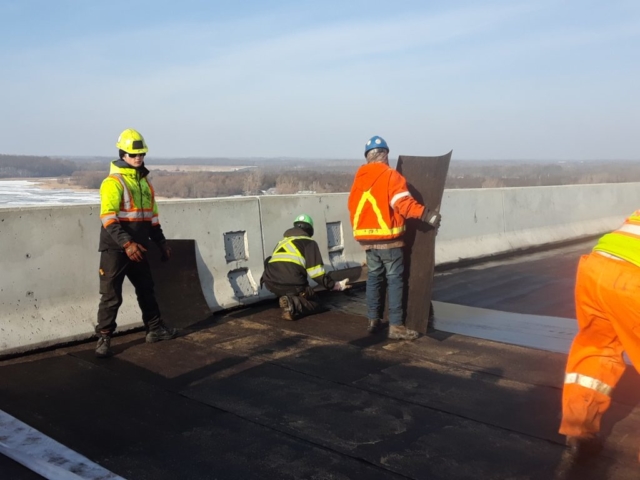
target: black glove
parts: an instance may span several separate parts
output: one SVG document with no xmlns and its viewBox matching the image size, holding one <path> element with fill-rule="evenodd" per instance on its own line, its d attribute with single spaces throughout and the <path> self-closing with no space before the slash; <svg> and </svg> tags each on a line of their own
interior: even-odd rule
<svg viewBox="0 0 640 480">
<path fill-rule="evenodd" d="M 322 283 L 325 289 L 330 290 L 334 289 L 335 282 L 331 277 L 329 274 L 327 274 L 323 276 Z"/>
<path fill-rule="evenodd" d="M 159 246 L 159 247 L 161 251 L 161 261 L 165 262 L 169 260 L 171 260 L 170 259 L 172 255 L 172 251 L 170 247 L 165 243 L 164 243 Z"/>
<path fill-rule="evenodd" d="M 424 212 L 420 220 L 431 226 L 437 230 L 439 228 L 441 221 L 441 217 L 440 213 L 436 211 L 431 211 L 426 206 Z"/>
</svg>

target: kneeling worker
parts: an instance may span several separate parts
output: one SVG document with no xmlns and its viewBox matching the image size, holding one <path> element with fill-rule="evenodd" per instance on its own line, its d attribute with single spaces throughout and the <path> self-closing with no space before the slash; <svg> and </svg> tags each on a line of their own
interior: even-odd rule
<svg viewBox="0 0 640 480">
<path fill-rule="evenodd" d="M 342 290 L 346 282 L 335 282 L 325 271 L 321 254 L 317 243 L 311 238 L 314 234 L 313 221 L 309 215 L 301 214 L 295 218 L 293 227 L 284 232 L 284 237 L 276 246 L 272 255 L 266 259 L 264 272 L 261 281 L 266 285 L 267 289 L 279 297 L 279 304 L 283 311 L 282 318 L 286 320 L 295 320 L 304 316 L 316 313 L 320 310 L 320 304 L 315 298 L 315 294 L 306 277 L 310 277 L 330 291 L 337 286 Z"/>
</svg>

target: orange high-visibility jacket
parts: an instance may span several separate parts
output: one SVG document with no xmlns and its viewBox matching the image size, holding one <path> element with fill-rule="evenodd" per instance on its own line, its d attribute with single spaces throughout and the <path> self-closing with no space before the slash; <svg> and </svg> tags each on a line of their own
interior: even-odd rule
<svg viewBox="0 0 640 480">
<path fill-rule="evenodd" d="M 366 241 L 389 240 L 399 238 L 405 231 L 405 218 L 420 218 L 424 211 L 425 207 L 416 201 L 409 193 L 406 180 L 401 174 L 384 163 L 374 162 L 362 166 L 356 173 L 348 201 L 351 222 L 355 239 L 359 241 Z"/>
</svg>

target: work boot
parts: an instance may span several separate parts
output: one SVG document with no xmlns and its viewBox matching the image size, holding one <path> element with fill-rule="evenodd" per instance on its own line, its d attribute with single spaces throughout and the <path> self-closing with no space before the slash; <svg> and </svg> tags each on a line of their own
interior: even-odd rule
<svg viewBox="0 0 640 480">
<path fill-rule="evenodd" d="M 370 319 L 369 318 L 368 323 L 367 331 L 371 334 L 375 333 L 379 329 L 381 322 L 379 319 Z"/>
<path fill-rule="evenodd" d="M 596 455 L 599 454 L 603 447 L 601 439 L 595 434 L 579 436 L 566 436 L 566 444 L 569 449 L 571 456 L 576 459 L 583 460 Z"/>
<path fill-rule="evenodd" d="M 289 321 L 295 321 L 295 312 L 292 300 L 287 296 L 280 296 L 279 299 L 279 305 L 282 310 L 282 319 Z"/>
<path fill-rule="evenodd" d="M 177 334 L 177 329 L 168 327 L 161 321 L 157 326 L 149 330 L 149 331 L 146 335 L 146 343 L 153 343 L 161 341 L 168 340 L 175 338 Z"/>
<path fill-rule="evenodd" d="M 95 351 L 95 356 L 98 358 L 106 358 L 111 356 L 112 352 L 110 348 L 111 336 L 109 333 L 101 333 Z"/>
<path fill-rule="evenodd" d="M 389 328 L 388 338 L 398 340 L 414 340 L 419 337 L 419 333 L 416 331 L 408 329 L 403 325 L 396 326 L 391 324 Z"/>
</svg>

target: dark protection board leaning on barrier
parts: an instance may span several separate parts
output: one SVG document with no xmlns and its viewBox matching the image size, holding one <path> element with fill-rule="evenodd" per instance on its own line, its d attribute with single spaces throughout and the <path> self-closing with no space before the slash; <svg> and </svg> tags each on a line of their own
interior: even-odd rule
<svg viewBox="0 0 640 480">
<path fill-rule="evenodd" d="M 171 261 L 163 262 L 159 251 L 155 251 L 155 245 L 150 244 L 148 257 L 155 285 L 156 298 L 164 318 L 168 325 L 178 328 L 188 327 L 208 318 L 211 314 L 203 293 L 196 262 L 196 251 L 195 240 L 187 239 L 183 240 L 166 240 L 172 251 Z"/>
<path fill-rule="evenodd" d="M 406 316 L 405 327 L 426 334 L 428 321 L 432 292 L 435 261 L 435 249 L 436 231 L 424 223 L 410 218 L 407 222 L 407 229 L 404 235 L 405 247 L 405 280 L 407 287 L 404 291 L 404 311 Z M 452 152 L 437 157 L 399 156 L 396 168 L 407 180 L 411 195 L 420 203 L 428 206 L 429 210 L 439 211 Z"/>
</svg>

